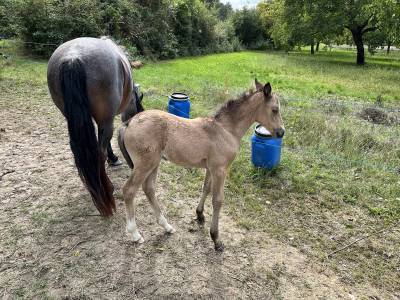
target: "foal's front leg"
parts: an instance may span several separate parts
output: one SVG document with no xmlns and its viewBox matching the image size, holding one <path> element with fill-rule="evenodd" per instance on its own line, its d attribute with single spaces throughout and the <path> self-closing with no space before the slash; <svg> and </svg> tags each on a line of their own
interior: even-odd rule
<svg viewBox="0 0 400 300">
<path fill-rule="evenodd" d="M 210 230 L 210 234 L 215 246 L 215 250 L 221 252 L 224 250 L 224 246 L 222 242 L 219 238 L 219 217 L 220 211 L 224 198 L 224 183 L 226 175 L 226 168 L 218 168 L 213 170 L 210 170 L 211 174 L 212 193 L 212 200 L 213 210 L 212 221 Z"/>
</svg>

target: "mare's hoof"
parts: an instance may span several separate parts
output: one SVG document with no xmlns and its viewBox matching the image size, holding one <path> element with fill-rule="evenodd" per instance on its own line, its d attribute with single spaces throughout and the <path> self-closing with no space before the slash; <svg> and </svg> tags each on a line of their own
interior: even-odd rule
<svg viewBox="0 0 400 300">
<path fill-rule="evenodd" d="M 200 225 L 204 225 L 205 221 L 205 219 L 204 215 L 197 215 L 197 219 L 196 219 L 198 224 Z"/>
<path fill-rule="evenodd" d="M 197 223 L 201 225 L 203 225 L 205 223 L 205 219 L 203 211 L 200 211 L 196 210 L 197 219 Z"/>
<path fill-rule="evenodd" d="M 221 242 L 217 242 L 215 245 L 215 251 L 218 252 L 222 253 L 224 250 L 224 244 Z"/>
<path fill-rule="evenodd" d="M 114 167 L 122 165 L 124 163 L 120 160 L 118 159 L 114 162 L 113 162 L 109 160 L 108 161 L 109 166 L 110 166 Z"/>
</svg>

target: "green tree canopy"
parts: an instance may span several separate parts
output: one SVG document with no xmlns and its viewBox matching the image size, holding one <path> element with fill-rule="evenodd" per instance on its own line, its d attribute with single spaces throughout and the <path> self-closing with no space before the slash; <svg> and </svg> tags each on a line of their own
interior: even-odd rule
<svg viewBox="0 0 400 300">
<path fill-rule="evenodd" d="M 277 46 L 293 47 L 295 45 L 302 45 L 306 44 L 313 45 L 315 41 L 330 39 L 338 35 L 345 30 L 349 30 L 352 36 L 353 41 L 357 48 L 357 64 L 362 65 L 365 63 L 364 47 L 364 35 L 369 32 L 373 32 L 380 29 L 390 41 L 395 41 L 398 36 L 397 25 L 398 27 L 398 10 L 399 2 L 396 0 L 321 0 L 317 1 L 309 0 L 275 0 L 265 2 L 271 12 L 270 14 L 263 13 L 264 18 L 268 18 L 272 20 L 271 34 Z"/>
</svg>

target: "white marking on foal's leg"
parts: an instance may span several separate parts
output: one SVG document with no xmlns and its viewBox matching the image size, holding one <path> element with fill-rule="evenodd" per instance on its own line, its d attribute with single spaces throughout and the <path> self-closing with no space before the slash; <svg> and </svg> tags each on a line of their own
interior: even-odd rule
<svg viewBox="0 0 400 300">
<path fill-rule="evenodd" d="M 132 238 L 134 242 L 136 242 L 140 244 L 144 242 L 144 240 L 140 233 L 139 232 L 136 224 L 135 219 L 128 219 L 126 228 L 128 235 Z"/>
<path fill-rule="evenodd" d="M 174 233 L 176 230 L 171 226 L 163 215 L 160 215 L 160 216 L 158 220 L 158 224 L 159 224 L 165 229 L 167 233 Z"/>
</svg>

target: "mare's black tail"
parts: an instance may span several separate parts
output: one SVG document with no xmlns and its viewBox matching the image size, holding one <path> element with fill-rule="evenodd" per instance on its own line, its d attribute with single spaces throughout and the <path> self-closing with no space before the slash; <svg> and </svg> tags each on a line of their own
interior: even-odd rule
<svg viewBox="0 0 400 300">
<path fill-rule="evenodd" d="M 111 183 L 106 175 L 104 162 L 105 158 L 99 147 L 95 134 L 95 130 L 90 111 L 90 104 L 87 91 L 87 82 L 85 68 L 79 58 L 63 62 L 60 66 L 60 79 L 61 89 L 64 100 L 64 114 L 67 120 L 70 139 L 70 146 L 75 158 L 75 163 L 81 178 L 87 187 L 92 197 L 93 202 L 103 217 L 112 215 L 115 208 L 115 202 L 112 194 L 113 188 Z"/>
</svg>

